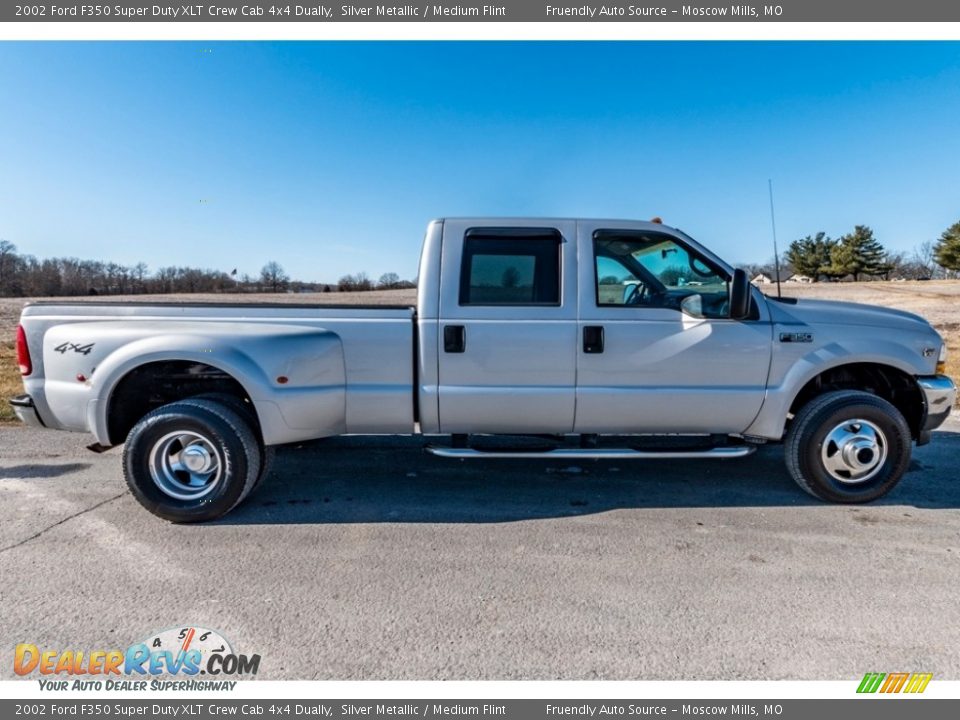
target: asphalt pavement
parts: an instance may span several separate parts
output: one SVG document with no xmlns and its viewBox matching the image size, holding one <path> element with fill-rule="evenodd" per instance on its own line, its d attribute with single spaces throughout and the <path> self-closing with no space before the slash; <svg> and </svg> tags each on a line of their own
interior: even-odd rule
<svg viewBox="0 0 960 720">
<path fill-rule="evenodd" d="M 272 475 L 246 502 L 221 522 L 187 526 L 167 524 L 144 511 L 126 490 L 117 449 L 98 456 L 84 449 L 88 437 L 12 426 L 0 427 L 0 678 L 12 678 L 14 644 L 28 642 L 51 648 L 121 649 L 165 628 L 192 624 L 219 630 L 239 652 L 261 654 L 260 679 L 859 679 L 867 671 L 933 672 L 936 679 L 960 679 L 960 422 L 952 420 L 929 445 L 915 450 L 912 466 L 897 490 L 879 502 L 855 507 L 823 504 L 803 494 L 786 474 L 780 447 L 767 447 L 743 460 L 557 462 L 439 459 L 423 453 L 423 438 L 347 437 L 280 449 Z"/>
</svg>

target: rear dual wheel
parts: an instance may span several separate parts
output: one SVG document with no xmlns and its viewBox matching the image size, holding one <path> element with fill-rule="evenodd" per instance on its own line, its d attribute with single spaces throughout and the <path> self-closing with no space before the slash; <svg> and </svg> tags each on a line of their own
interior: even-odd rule
<svg viewBox="0 0 960 720">
<path fill-rule="evenodd" d="M 144 416 L 129 433 L 123 451 L 124 476 L 133 496 L 151 513 L 172 522 L 185 523 L 216 519 L 226 514 L 244 500 L 264 476 L 269 456 L 257 436 L 252 419 L 240 406 L 207 397 L 185 399 L 158 408 Z"/>
<path fill-rule="evenodd" d="M 235 395 L 224 393 L 206 393 L 190 399 L 206 399 L 226 405 L 232 408 L 246 419 L 251 428 L 258 428 L 255 411 L 251 403 Z M 264 446 L 260 442 L 261 456 L 261 465 L 259 473 L 250 492 L 254 492 L 262 483 L 264 479 L 271 471 L 275 456 L 275 448 L 270 446 Z"/>
</svg>

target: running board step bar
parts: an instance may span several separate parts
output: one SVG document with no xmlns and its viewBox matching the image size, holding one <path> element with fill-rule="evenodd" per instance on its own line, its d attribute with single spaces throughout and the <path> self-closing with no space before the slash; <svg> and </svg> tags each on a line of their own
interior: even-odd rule
<svg viewBox="0 0 960 720">
<path fill-rule="evenodd" d="M 756 448 L 752 446 L 720 447 L 698 450 L 636 450 L 628 448 L 561 448 L 543 451 L 507 450 L 480 450 L 472 448 L 457 448 L 437 446 L 426 446 L 426 451 L 438 457 L 468 459 L 488 458 L 541 459 L 600 459 L 619 460 L 642 459 L 725 459 L 745 457 L 753 453 Z"/>
</svg>

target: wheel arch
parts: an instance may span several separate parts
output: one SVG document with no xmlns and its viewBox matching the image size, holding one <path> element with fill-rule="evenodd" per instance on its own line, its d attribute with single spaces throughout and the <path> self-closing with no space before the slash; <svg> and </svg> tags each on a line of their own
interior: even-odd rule
<svg viewBox="0 0 960 720">
<path fill-rule="evenodd" d="M 805 382 L 793 396 L 789 404 L 788 415 L 793 416 L 805 405 L 815 398 L 827 392 L 839 390 L 858 390 L 870 393 L 886 400 L 899 410 L 906 420 L 912 436 L 916 441 L 920 436 L 926 412 L 923 394 L 914 375 L 894 365 L 875 362 L 852 362 L 835 365 L 822 370 Z"/>
<path fill-rule="evenodd" d="M 202 395 L 219 394 L 229 395 L 248 405 L 255 431 L 261 435 L 261 418 L 252 395 L 245 385 L 230 371 L 213 363 L 190 359 L 163 358 L 148 360 L 120 372 L 104 395 L 102 411 L 97 413 L 98 438 L 103 433 L 106 445 L 116 445 L 122 443 L 133 426 L 145 415 L 156 408 L 172 402 Z"/>
<path fill-rule="evenodd" d="M 186 372 L 191 377 L 181 378 L 176 392 L 166 387 L 164 399 L 171 401 L 202 394 L 227 392 L 251 403 L 262 443 L 269 446 L 346 432 L 346 375 L 342 342 L 337 335 L 325 330 L 291 331 L 287 328 L 265 329 L 250 337 L 227 333 L 180 332 L 155 334 L 122 344 L 101 360 L 86 383 L 87 400 L 84 424 L 102 446 L 111 446 L 122 442 L 131 419 L 110 421 L 116 410 L 117 388 L 131 373 L 142 382 L 132 382 L 144 393 L 155 388 L 153 384 L 166 376 L 156 368 L 172 369 L 175 374 Z M 140 410 L 150 410 L 156 402 L 138 406 Z M 185 379 L 213 381 L 184 384 Z"/>
</svg>

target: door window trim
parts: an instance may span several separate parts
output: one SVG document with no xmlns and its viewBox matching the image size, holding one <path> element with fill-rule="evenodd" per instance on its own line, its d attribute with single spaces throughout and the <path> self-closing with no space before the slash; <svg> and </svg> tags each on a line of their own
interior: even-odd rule
<svg viewBox="0 0 960 720">
<path fill-rule="evenodd" d="M 598 240 L 622 238 L 622 239 L 643 238 L 654 236 L 661 237 L 674 243 L 682 248 L 692 257 L 696 258 L 720 277 L 724 278 L 728 288 L 732 278 L 726 270 L 708 258 L 692 249 L 688 244 L 672 234 L 659 231 L 650 231 L 634 229 L 596 228 L 591 235 L 590 247 L 593 281 L 593 299 L 595 308 L 599 310 L 605 310 L 609 308 L 623 308 L 631 310 L 663 310 L 682 313 L 683 311 L 668 307 L 644 306 L 600 302 L 600 282 L 596 244 Z M 638 263 L 645 273 L 650 274 L 647 269 Z M 714 320 L 722 320 L 730 318 L 708 318 Z M 637 278 L 642 282 L 646 282 L 646 278 Z"/>
</svg>

